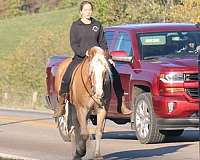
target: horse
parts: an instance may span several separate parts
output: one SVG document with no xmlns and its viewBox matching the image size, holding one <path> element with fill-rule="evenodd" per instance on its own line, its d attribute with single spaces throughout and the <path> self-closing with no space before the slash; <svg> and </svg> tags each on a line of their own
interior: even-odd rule
<svg viewBox="0 0 200 160">
<path fill-rule="evenodd" d="M 76 128 L 74 128 L 76 147 L 76 151 L 74 155 L 73 159 L 81 159 L 86 153 L 86 141 L 88 140 L 89 134 L 87 126 L 87 120 L 89 115 L 91 111 L 95 112 L 97 116 L 97 124 L 95 138 L 96 138 L 95 149 L 95 159 L 102 159 L 100 152 L 100 141 L 102 137 L 102 133 L 104 129 L 106 114 L 109 104 L 111 96 L 112 77 L 110 69 L 109 64 L 106 58 L 107 53 L 99 47 L 96 46 L 91 48 L 87 51 L 87 55 L 84 59 L 82 63 L 78 65 L 74 71 L 71 79 L 70 88 L 70 104 L 74 105 L 69 109 L 69 116 L 68 121 L 72 121 L 72 125 Z M 67 59 L 61 63 L 58 69 L 55 79 L 55 85 L 57 89 L 57 93 L 59 93 L 60 83 L 65 70 L 69 63 L 70 63 L 71 59 Z"/>
</svg>

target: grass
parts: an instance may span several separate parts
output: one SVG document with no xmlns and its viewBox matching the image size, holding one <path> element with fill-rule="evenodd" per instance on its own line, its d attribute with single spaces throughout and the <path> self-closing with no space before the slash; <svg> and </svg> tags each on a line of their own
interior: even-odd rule
<svg viewBox="0 0 200 160">
<path fill-rule="evenodd" d="M 71 8 L 43 13 L 26 16 L 17 17 L 9 19 L 0 20 L 0 65 L 5 72 L 0 72 L 0 105 L 6 106 L 10 106 L 20 108 L 28 108 L 33 109 L 33 106 L 31 105 L 32 95 L 32 91 L 37 91 L 39 94 L 38 102 L 34 108 L 44 110 L 44 96 L 46 93 L 46 85 L 45 81 L 46 77 L 45 71 L 47 60 L 49 56 L 54 55 L 66 53 L 71 53 L 69 42 L 69 29 L 73 20 L 77 18 L 78 10 L 75 6 L 75 8 Z M 4 100 L 4 94 L 8 92 L 8 99 Z M 13 93 L 18 93 L 17 96 Z"/>
<path fill-rule="evenodd" d="M 20 44 L 21 43 L 30 37 L 31 37 L 32 32 L 34 32 L 34 30 L 41 29 L 46 29 L 50 31 L 69 30 L 70 25 L 76 14 L 77 10 L 77 8 L 67 8 L 69 9 L 59 10 L 55 10 L 55 11 L 38 14 L 26 16 L 17 17 L 9 19 L 0 20 L 0 58 L 9 54 L 15 53 L 16 49 Z"/>
</svg>

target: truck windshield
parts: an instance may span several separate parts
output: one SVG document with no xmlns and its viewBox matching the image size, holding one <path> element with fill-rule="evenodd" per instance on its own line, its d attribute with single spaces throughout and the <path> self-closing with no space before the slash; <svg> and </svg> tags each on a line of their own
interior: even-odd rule
<svg viewBox="0 0 200 160">
<path fill-rule="evenodd" d="M 150 33 L 146 33 L 138 34 L 139 44 L 140 51 L 142 60 L 143 59 L 147 59 L 156 57 L 161 56 L 182 56 L 188 54 L 188 55 L 192 55 L 197 53 L 197 50 L 200 50 L 200 31 L 175 31 L 173 32 L 162 32 Z"/>
</svg>

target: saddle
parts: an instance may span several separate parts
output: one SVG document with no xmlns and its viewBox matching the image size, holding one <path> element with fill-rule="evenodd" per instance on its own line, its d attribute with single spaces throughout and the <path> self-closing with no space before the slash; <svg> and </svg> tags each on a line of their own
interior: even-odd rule
<svg viewBox="0 0 200 160">
<path fill-rule="evenodd" d="M 72 60 L 72 58 L 66 58 L 65 60 L 60 63 L 59 64 L 56 72 L 55 79 L 55 83 L 54 83 L 56 95 L 58 96 L 59 94 L 60 89 L 61 85 L 61 82 L 65 72 L 68 66 Z"/>
</svg>

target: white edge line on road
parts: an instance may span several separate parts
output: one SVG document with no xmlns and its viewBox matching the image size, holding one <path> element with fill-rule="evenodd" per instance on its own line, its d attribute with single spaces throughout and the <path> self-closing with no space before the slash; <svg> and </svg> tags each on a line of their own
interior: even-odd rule
<svg viewBox="0 0 200 160">
<path fill-rule="evenodd" d="M 8 154 L 0 153 L 0 158 L 7 158 L 19 160 L 38 160 L 40 159 L 28 158 L 30 157 L 25 157 L 14 155 Z"/>
<path fill-rule="evenodd" d="M 50 109 L 45 111 L 46 110 L 40 110 L 34 109 L 36 110 L 32 109 L 18 108 L 7 107 L 1 106 L 0 107 L 1 110 L 16 111 L 28 112 L 32 112 L 44 114 L 51 114 L 54 112 L 51 110 Z"/>
</svg>

